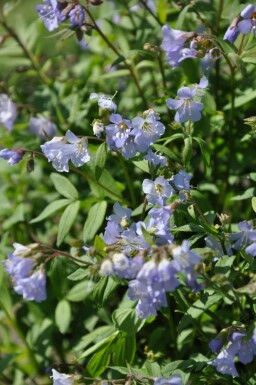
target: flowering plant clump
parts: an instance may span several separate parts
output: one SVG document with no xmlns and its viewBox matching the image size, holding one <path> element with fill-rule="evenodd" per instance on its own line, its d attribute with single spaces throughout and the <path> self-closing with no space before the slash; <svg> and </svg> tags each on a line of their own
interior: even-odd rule
<svg viewBox="0 0 256 385">
<path fill-rule="evenodd" d="M 255 385 L 256 343 L 256 204 L 255 183 L 256 179 L 254 147 L 256 128 L 255 100 L 256 96 L 255 59 L 256 4 L 241 4 L 237 1 L 208 1 L 108 0 L 28 0 L 24 2 L 0 1 L 0 54 L 1 70 L 0 93 L 0 215 L 1 219 L 0 304 L 0 384 L 29 385 L 230 385 Z"/>
</svg>

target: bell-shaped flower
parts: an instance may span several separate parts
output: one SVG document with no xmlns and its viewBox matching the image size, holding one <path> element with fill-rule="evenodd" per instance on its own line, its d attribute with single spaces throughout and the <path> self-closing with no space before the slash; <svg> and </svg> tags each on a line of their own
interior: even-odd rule
<svg viewBox="0 0 256 385">
<path fill-rule="evenodd" d="M 4 126 L 8 131 L 12 131 L 14 123 L 17 117 L 17 108 L 15 103 L 5 94 L 0 94 L 0 125 Z"/>
<path fill-rule="evenodd" d="M 42 150 L 49 162 L 52 162 L 53 167 L 60 172 L 66 171 L 67 173 L 69 170 L 69 166 L 68 164 L 69 160 L 77 167 L 79 167 L 90 160 L 90 156 L 88 152 L 88 144 L 87 140 L 83 138 L 79 138 L 69 130 L 64 137 L 55 137 L 50 141 L 41 146 Z"/>
</svg>

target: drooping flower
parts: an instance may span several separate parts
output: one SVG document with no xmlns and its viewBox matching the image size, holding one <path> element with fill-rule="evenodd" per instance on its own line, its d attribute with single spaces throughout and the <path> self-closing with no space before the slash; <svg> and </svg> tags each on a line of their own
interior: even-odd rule
<svg viewBox="0 0 256 385">
<path fill-rule="evenodd" d="M 6 272 L 11 276 L 13 283 L 14 289 L 18 294 L 22 295 L 25 300 L 29 301 L 33 301 L 40 302 L 46 299 L 46 279 L 44 270 L 42 266 L 38 268 L 36 267 L 37 263 L 37 255 L 29 257 L 28 256 L 32 250 L 36 248 L 37 244 L 32 244 L 27 246 L 27 247 L 17 243 L 14 244 L 15 250 L 13 253 L 8 253 L 8 259 L 3 262 Z"/>
<path fill-rule="evenodd" d="M 70 375 L 58 372 L 57 370 L 53 369 L 52 370 L 52 374 L 51 378 L 53 379 L 53 385 L 73 385 L 75 380 L 74 375 Z"/>
<path fill-rule="evenodd" d="M 148 160 L 149 168 L 154 169 L 164 167 L 167 163 L 167 159 L 165 156 L 159 155 L 155 153 L 149 148 L 146 156 L 143 157 L 145 158 L 143 159 Z"/>
<path fill-rule="evenodd" d="M 56 133 L 57 129 L 56 125 L 47 119 L 45 118 L 41 118 L 31 117 L 30 119 L 29 130 L 36 135 L 42 140 L 52 139 Z"/>
<path fill-rule="evenodd" d="M 190 245 L 188 241 L 184 239 L 181 245 L 182 246 L 179 246 L 175 247 L 172 251 L 173 258 L 178 262 L 180 271 L 183 273 L 188 274 L 192 273 L 196 264 L 198 264 L 201 260 L 201 256 L 195 252 L 191 250 L 190 249 Z"/>
<path fill-rule="evenodd" d="M 237 371 L 234 363 L 235 355 L 231 353 L 229 349 L 223 349 L 214 360 L 209 362 L 209 364 L 215 366 L 216 368 L 220 373 L 227 374 L 234 376 L 238 376 L 238 372 Z"/>
<path fill-rule="evenodd" d="M 56 0 L 44 0 L 45 5 L 41 5 L 41 4 L 36 6 L 36 12 L 37 10 L 39 16 L 43 21 L 46 28 L 50 31 L 54 30 L 54 29 L 58 28 L 59 24 L 58 19 L 59 13 L 58 8 L 58 4 Z"/>
<path fill-rule="evenodd" d="M 117 105 L 112 101 L 113 97 L 111 98 L 104 95 L 100 95 L 96 93 L 91 93 L 89 99 L 92 100 L 98 100 L 98 105 L 100 108 L 115 112 L 117 109 Z"/>
<path fill-rule="evenodd" d="M 68 164 L 69 160 L 77 167 L 79 167 L 90 160 L 90 156 L 88 150 L 88 144 L 87 140 L 83 138 L 79 138 L 73 133 L 69 130 L 64 137 L 55 137 L 50 141 L 41 146 L 43 152 L 47 158 L 49 162 L 52 162 L 53 167 L 60 172 L 66 171 L 67 173 L 69 170 L 69 166 Z"/>
<path fill-rule="evenodd" d="M 172 375 L 170 378 L 160 377 L 154 379 L 154 385 L 182 385 L 183 383 L 182 379 L 180 375 Z"/>
<path fill-rule="evenodd" d="M 12 131 L 14 123 L 17 117 L 17 108 L 15 103 L 5 94 L 0 94 L 0 124 L 4 126 L 8 131 Z"/>
<path fill-rule="evenodd" d="M 239 15 L 238 17 L 237 17 L 233 20 L 231 24 L 228 28 L 223 38 L 223 40 L 226 40 L 230 42 L 230 43 L 234 43 L 237 38 L 239 34 L 239 31 L 237 26 L 240 19 Z"/>
<path fill-rule="evenodd" d="M 180 63 L 180 62 L 186 58 L 186 54 L 191 57 L 193 51 L 186 52 L 185 43 L 190 40 L 195 36 L 195 32 L 188 32 L 177 30 L 175 30 L 165 24 L 162 28 L 163 37 L 163 41 L 161 47 L 166 53 L 166 59 L 169 64 L 175 69 Z M 193 52 L 195 56 L 196 54 L 195 49 Z"/>
<path fill-rule="evenodd" d="M 166 102 L 169 109 L 173 110 L 177 110 L 174 118 L 177 123 L 183 123 L 188 120 L 195 122 L 201 120 L 201 112 L 204 106 L 201 102 L 195 101 L 195 99 L 202 99 L 204 91 L 208 84 L 208 80 L 206 78 L 202 78 L 199 84 L 194 86 L 193 88 L 185 87 L 180 88 L 177 93 L 178 99 L 168 98 Z"/>
<path fill-rule="evenodd" d="M 13 150 L 7 149 L 4 149 L 0 150 L 0 158 L 4 158 L 2 159 L 9 161 L 7 162 L 9 165 L 13 165 L 21 161 L 23 157 L 25 154 L 25 152 L 21 150 Z"/>
<path fill-rule="evenodd" d="M 234 249 L 239 250 L 248 245 L 248 243 L 252 241 L 256 241 L 256 232 L 252 227 L 247 221 L 243 221 L 238 224 L 238 227 L 240 231 L 239 233 L 233 233 L 229 236 L 231 241 L 235 241 L 234 248 Z"/>
<path fill-rule="evenodd" d="M 83 23 L 85 18 L 85 12 L 83 8 L 79 5 L 77 4 L 70 12 L 69 14 L 71 26 L 72 25 L 82 26 Z"/>
</svg>

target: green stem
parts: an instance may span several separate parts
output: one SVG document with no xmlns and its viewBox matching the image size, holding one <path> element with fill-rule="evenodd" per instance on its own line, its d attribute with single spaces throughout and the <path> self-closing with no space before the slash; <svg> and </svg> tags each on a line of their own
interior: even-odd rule
<svg viewBox="0 0 256 385">
<path fill-rule="evenodd" d="M 29 60 L 30 61 L 32 66 L 42 81 L 44 83 L 49 86 L 51 83 L 47 76 L 43 73 L 39 64 L 36 59 L 32 54 L 27 48 L 22 41 L 13 28 L 8 25 L 3 12 L 1 12 L 2 14 L 2 20 L 0 20 L 0 23 L 5 29 L 10 34 L 20 47 L 23 51 L 25 55 Z"/>
<path fill-rule="evenodd" d="M 90 175 L 79 170 L 72 166 L 71 165 L 70 170 L 71 170 L 78 174 L 82 176 L 86 179 L 91 181 L 96 184 L 100 187 L 104 189 L 106 191 L 117 197 L 121 201 L 130 206 L 132 205 L 132 203 L 125 199 L 121 196 L 118 194 L 114 192 L 106 186 L 99 182 L 97 179 Z"/>
<path fill-rule="evenodd" d="M 223 9 L 224 4 L 223 0 L 219 0 L 219 4 L 217 17 L 216 28 L 216 33 L 218 33 L 219 32 L 221 17 Z"/>
<path fill-rule="evenodd" d="M 31 366 L 33 367 L 33 372 L 37 373 L 38 371 L 38 364 L 37 362 L 33 351 L 26 340 L 26 339 L 23 333 L 15 319 L 12 318 L 2 301 L 0 300 L 0 305 L 4 312 L 10 323 L 10 324 L 17 334 L 24 345 L 26 349 L 28 355 L 30 359 Z"/>
<path fill-rule="evenodd" d="M 162 28 L 163 24 L 160 20 L 154 13 L 147 4 L 145 0 L 140 0 L 140 2 L 151 15 L 152 17 L 153 15 L 153 17 Z"/>
<path fill-rule="evenodd" d="M 118 154 L 120 162 L 122 165 L 124 174 L 127 184 L 129 190 L 130 196 L 132 203 L 132 204 L 134 208 L 137 206 L 137 201 L 133 182 L 129 173 L 127 167 L 123 158 L 121 154 L 119 152 Z"/>
<path fill-rule="evenodd" d="M 148 108 L 148 102 L 144 95 L 144 94 L 140 86 L 136 73 L 133 68 L 127 61 L 128 60 L 124 59 L 124 63 L 126 67 L 129 71 L 132 78 L 137 89 L 139 95 L 143 102 L 145 110 L 146 109 Z M 90 18 L 93 24 L 93 28 L 97 31 L 102 38 L 111 49 L 118 57 L 123 56 L 119 51 L 110 41 L 107 37 L 98 26 L 94 18 L 88 9 L 86 9 L 86 11 Z"/>
</svg>

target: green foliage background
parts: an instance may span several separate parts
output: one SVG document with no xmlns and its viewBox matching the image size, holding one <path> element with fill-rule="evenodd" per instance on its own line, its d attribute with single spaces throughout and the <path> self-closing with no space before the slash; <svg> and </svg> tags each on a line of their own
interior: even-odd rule
<svg viewBox="0 0 256 385">
<path fill-rule="evenodd" d="M 34 0 L 2 2 L 6 18 L 0 27 L 0 92 L 9 94 L 18 105 L 19 115 L 12 133 L 0 126 L 1 148 L 23 148 L 40 152 L 40 140 L 28 133 L 29 118 L 38 114 L 49 118 L 57 125 L 59 137 L 69 129 L 81 136 L 92 136 L 92 120 L 99 117 L 98 106 L 88 99 L 92 92 L 113 96 L 118 91 L 114 99 L 122 116 L 131 118 L 154 106 L 166 127 L 165 135 L 154 147 L 169 158 L 169 176 L 182 168 L 193 175 L 193 198 L 210 221 L 208 228 L 202 221 L 193 204 L 180 207 L 175 213 L 177 242 L 188 238 L 204 257 L 219 286 L 213 285 L 202 294 L 191 293 L 184 287 L 169 298 L 170 314 L 160 313 L 159 317 L 142 322 L 135 317 L 134 302 L 128 300 L 125 283 L 115 278 L 94 276 L 91 268 L 83 269 L 83 262 L 93 261 L 81 248 L 85 244 L 93 246 L 106 255 L 101 235 L 106 224 L 105 218 L 112 213 L 113 204 L 117 201 L 133 209 L 133 219 L 139 220 L 143 205 L 142 182 L 148 175 L 148 165 L 141 157 L 128 161 L 109 151 L 94 140 L 88 140 L 92 161 L 77 171 L 72 169 L 68 175 L 57 174 L 46 160 L 36 154 L 34 171 L 28 174 L 26 160 L 11 168 L 0 158 L 0 218 L 1 238 L 0 259 L 4 260 L 13 242 L 46 244 L 56 251 L 46 264 L 48 300 L 40 304 L 22 301 L 13 291 L 6 273 L 0 264 L 0 380 L 4 384 L 49 384 L 50 367 L 55 367 L 67 373 L 76 371 L 88 377 L 99 377 L 114 380 L 132 373 L 137 381 L 142 377 L 170 376 L 173 372 L 181 374 L 186 385 L 190 373 L 191 383 L 206 384 L 230 383 L 230 377 L 217 374 L 214 368 L 208 366 L 209 356 L 208 343 L 220 330 L 233 324 L 242 324 L 255 318 L 254 287 L 255 259 L 242 253 L 236 258 L 224 256 L 214 265 L 205 248 L 203 238 L 216 231 L 217 213 L 230 216 L 225 232 L 236 231 L 238 221 L 253 219 L 255 208 L 250 200 L 255 196 L 255 131 L 243 121 L 255 114 L 256 83 L 255 70 L 255 39 L 248 38 L 243 50 L 239 53 L 240 37 L 234 47 L 221 40 L 226 28 L 245 5 L 237 1 L 180 1 L 156 0 L 158 21 L 144 8 L 131 12 L 131 7 L 136 1 L 105 2 L 91 11 L 104 36 L 90 29 L 79 45 L 75 32 L 69 38 L 70 30 L 65 27 L 56 33 L 49 33 L 37 16 Z M 177 29 L 194 31 L 204 21 L 207 33 L 214 35 L 232 64 L 232 73 L 224 57 L 216 63 L 209 76 L 209 88 L 205 96 L 203 118 L 188 135 L 173 123 L 174 113 L 167 110 L 165 99 L 176 96 L 177 89 L 186 84 L 198 83 L 201 75 L 199 61 L 186 60 L 176 71 L 168 66 L 160 46 L 162 40 L 161 25 L 166 23 Z M 241 378 L 232 380 L 234 384 L 255 384 L 253 364 L 241 369 Z M 65 257 L 65 252 L 82 261 L 77 263 Z M 228 282 L 241 289 L 236 295 Z"/>
</svg>

